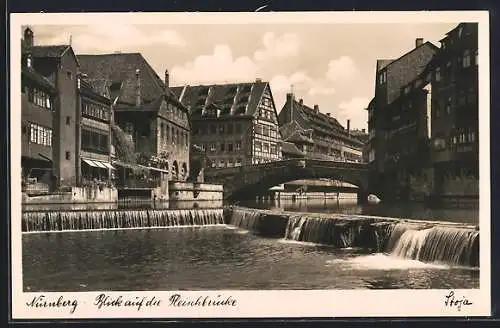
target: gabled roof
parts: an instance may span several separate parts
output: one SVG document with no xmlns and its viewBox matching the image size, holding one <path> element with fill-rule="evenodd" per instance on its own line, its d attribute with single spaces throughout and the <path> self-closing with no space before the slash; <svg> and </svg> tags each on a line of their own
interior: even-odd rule
<svg viewBox="0 0 500 328">
<path fill-rule="evenodd" d="M 39 45 L 31 47 L 30 52 L 31 53 L 33 57 L 56 58 L 62 57 L 67 50 L 72 46 L 69 45 Z"/>
<path fill-rule="evenodd" d="M 88 75 L 91 80 L 100 81 L 107 81 L 110 85 L 111 98 L 119 97 L 117 103 L 126 106 L 135 106 L 137 81 L 136 76 L 136 70 L 139 69 L 141 101 L 142 104 L 150 104 L 164 98 L 165 91 L 168 98 L 177 101 L 177 98 L 169 88 L 165 88 L 165 84 L 150 65 L 140 53 L 115 53 L 113 54 L 91 55 L 79 55 L 77 56 L 80 61 L 80 71 Z"/>
<path fill-rule="evenodd" d="M 35 71 L 34 69 L 29 67 L 23 66 L 22 69 L 22 76 L 24 76 L 41 86 L 50 91 L 53 93 L 57 93 L 57 90 L 54 84 L 49 80 L 40 74 Z"/>
<path fill-rule="evenodd" d="M 215 105 L 220 111 L 219 117 L 223 117 L 241 115 L 252 115 L 256 112 L 262 96 L 268 85 L 268 82 L 256 81 L 254 82 L 223 84 L 218 84 L 191 86 L 183 86 L 173 87 L 172 89 L 175 94 L 184 105 L 190 108 L 191 117 L 202 117 L 204 109 Z"/>
<path fill-rule="evenodd" d="M 428 41 L 414 48 L 388 64 L 384 67 L 387 73 L 386 85 L 387 93 L 387 104 L 391 103 L 399 97 L 401 87 L 407 84 L 413 80 L 423 72 L 428 64 L 439 49 L 437 46 Z M 377 67 L 379 64 L 377 60 Z"/>
<path fill-rule="evenodd" d="M 293 155 L 300 157 L 304 157 L 306 154 L 298 149 L 298 148 L 294 143 L 288 142 L 282 142 L 282 153 L 286 154 Z"/>
<path fill-rule="evenodd" d="M 391 59 L 378 59 L 377 62 L 377 72 L 378 72 L 383 69 L 393 61 L 395 60 Z"/>
</svg>

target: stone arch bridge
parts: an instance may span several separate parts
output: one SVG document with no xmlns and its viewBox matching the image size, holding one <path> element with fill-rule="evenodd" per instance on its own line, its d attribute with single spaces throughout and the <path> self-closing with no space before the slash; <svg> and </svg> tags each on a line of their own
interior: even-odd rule
<svg viewBox="0 0 500 328">
<path fill-rule="evenodd" d="M 287 182 L 300 179 L 313 179 L 326 178 L 333 179 L 352 184 L 358 187 L 358 200 L 365 201 L 369 193 L 368 178 L 368 170 L 366 164 L 358 163 L 327 161 L 310 159 L 290 159 L 260 164 L 228 168 L 207 168 L 204 173 L 206 182 L 211 183 L 224 184 L 224 199 L 237 200 L 249 199 L 248 197 L 265 194 L 269 188 Z"/>
</svg>

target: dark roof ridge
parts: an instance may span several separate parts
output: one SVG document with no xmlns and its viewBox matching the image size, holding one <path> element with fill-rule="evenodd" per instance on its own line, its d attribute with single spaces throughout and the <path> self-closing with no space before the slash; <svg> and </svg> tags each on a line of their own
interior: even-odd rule
<svg viewBox="0 0 500 328">
<path fill-rule="evenodd" d="M 437 51 L 440 48 L 429 41 L 426 41 L 421 45 L 417 47 L 415 47 L 411 50 L 405 53 L 396 59 L 395 59 L 390 63 L 383 68 L 384 69 L 386 69 L 395 63 L 399 61 L 408 55 L 419 49 L 425 45 L 432 46 L 430 47 Z"/>
</svg>

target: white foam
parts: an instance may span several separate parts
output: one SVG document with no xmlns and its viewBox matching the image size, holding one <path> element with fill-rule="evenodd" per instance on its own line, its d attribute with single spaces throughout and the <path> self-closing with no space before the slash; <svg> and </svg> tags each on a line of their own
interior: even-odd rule
<svg viewBox="0 0 500 328">
<path fill-rule="evenodd" d="M 448 269 L 451 267 L 443 264 L 425 263 L 420 261 L 401 258 L 399 257 L 391 256 L 380 253 L 360 256 L 348 259 L 336 259 L 327 261 L 327 265 L 336 265 L 340 264 L 358 270 L 396 270 L 419 269 Z"/>
</svg>

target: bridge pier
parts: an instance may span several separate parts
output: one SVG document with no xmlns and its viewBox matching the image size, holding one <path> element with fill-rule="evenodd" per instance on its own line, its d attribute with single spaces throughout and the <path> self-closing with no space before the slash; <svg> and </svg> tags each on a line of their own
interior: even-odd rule
<svg viewBox="0 0 500 328">
<path fill-rule="evenodd" d="M 357 200 L 358 204 L 367 204 L 368 202 L 368 192 L 365 191 L 360 189 L 357 193 Z"/>
</svg>

